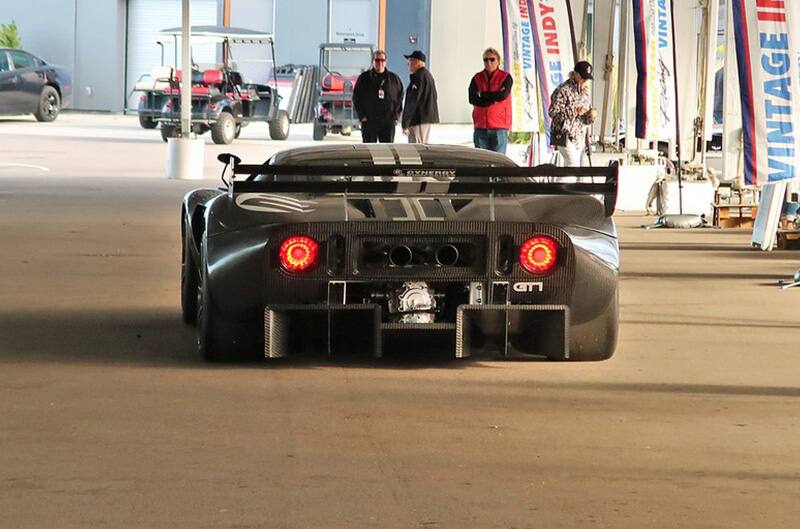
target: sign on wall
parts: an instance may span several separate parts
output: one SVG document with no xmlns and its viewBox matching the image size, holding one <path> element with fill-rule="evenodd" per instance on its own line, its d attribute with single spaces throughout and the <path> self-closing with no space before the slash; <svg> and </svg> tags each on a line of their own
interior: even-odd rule
<svg viewBox="0 0 800 529">
<path fill-rule="evenodd" d="M 633 0 L 633 19 L 634 41 L 637 73 L 636 94 L 636 115 L 635 134 L 637 138 L 649 140 L 667 140 L 676 138 L 675 69 L 673 57 L 674 36 L 672 30 L 672 6 L 670 0 Z"/>
<path fill-rule="evenodd" d="M 344 42 L 376 45 L 378 41 L 377 37 L 378 23 L 378 0 L 329 0 L 329 42 Z"/>
<path fill-rule="evenodd" d="M 510 73 L 514 80 L 511 97 L 512 103 L 512 130 L 516 132 L 531 132 L 540 130 L 540 116 L 536 80 L 534 27 L 529 0 L 500 0 L 503 43 L 504 69 Z"/>
<path fill-rule="evenodd" d="M 800 3 L 781 0 L 733 0 L 732 9 L 738 68 L 743 130 L 744 172 L 745 183 L 758 185 L 800 177 L 798 172 L 800 141 L 798 130 L 800 123 Z"/>
</svg>

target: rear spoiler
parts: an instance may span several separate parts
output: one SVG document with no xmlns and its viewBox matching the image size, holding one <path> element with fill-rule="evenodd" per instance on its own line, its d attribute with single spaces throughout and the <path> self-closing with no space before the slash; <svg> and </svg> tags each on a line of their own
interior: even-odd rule
<svg viewBox="0 0 800 529">
<path fill-rule="evenodd" d="M 618 162 L 612 162 L 606 167 L 556 167 L 552 165 L 542 165 L 534 167 L 484 167 L 466 166 L 436 167 L 413 165 L 318 166 L 302 165 L 256 165 L 242 164 L 238 157 L 228 154 L 220 154 L 217 158 L 227 165 L 232 164 L 233 175 L 288 175 L 344 177 L 339 180 L 317 181 L 232 181 L 232 192 L 261 192 L 327 194 L 368 194 L 435 195 L 489 195 L 603 195 L 606 216 L 612 216 L 616 206 L 618 185 Z M 584 183 L 535 182 L 528 179 L 539 177 L 602 177 L 604 182 Z M 408 181 L 354 181 L 346 177 L 408 177 Z M 419 181 L 411 178 L 425 178 L 429 180 Z"/>
</svg>

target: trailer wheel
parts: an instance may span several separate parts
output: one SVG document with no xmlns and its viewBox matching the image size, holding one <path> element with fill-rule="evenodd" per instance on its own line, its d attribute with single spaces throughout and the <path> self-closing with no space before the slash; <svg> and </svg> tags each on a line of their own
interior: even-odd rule
<svg viewBox="0 0 800 529">
<path fill-rule="evenodd" d="M 274 119 L 269 122 L 269 126 L 270 138 L 274 140 L 280 140 L 278 141 L 286 140 L 289 134 L 290 122 L 288 113 L 284 110 L 278 110 Z"/>
<path fill-rule="evenodd" d="M 230 144 L 234 140 L 236 131 L 236 123 L 232 114 L 228 112 L 221 112 L 216 122 L 212 124 L 211 129 L 212 139 L 215 144 Z"/>
<path fill-rule="evenodd" d="M 157 127 L 158 123 L 152 117 L 140 114 L 139 113 L 138 118 L 140 126 L 145 129 L 153 129 Z"/>
<path fill-rule="evenodd" d="M 178 138 L 178 128 L 174 126 L 162 123 L 160 129 L 162 140 L 167 143 L 168 138 Z"/>
<path fill-rule="evenodd" d="M 322 141 L 325 136 L 327 131 L 325 125 L 317 121 L 315 121 L 313 125 L 313 141 Z"/>
</svg>

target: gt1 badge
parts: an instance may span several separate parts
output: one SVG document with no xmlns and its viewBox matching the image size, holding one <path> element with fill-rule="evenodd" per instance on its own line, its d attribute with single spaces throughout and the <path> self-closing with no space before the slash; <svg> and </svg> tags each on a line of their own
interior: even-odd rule
<svg viewBox="0 0 800 529">
<path fill-rule="evenodd" d="M 519 283 L 514 283 L 512 288 L 516 292 L 524 293 L 529 292 L 543 292 L 543 282 L 517 282 Z"/>
</svg>

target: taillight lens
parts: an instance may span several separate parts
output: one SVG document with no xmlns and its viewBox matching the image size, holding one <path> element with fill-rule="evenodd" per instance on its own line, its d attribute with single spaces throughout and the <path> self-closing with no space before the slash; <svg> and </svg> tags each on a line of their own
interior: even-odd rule
<svg viewBox="0 0 800 529">
<path fill-rule="evenodd" d="M 524 242 L 520 249 L 519 261 L 521 266 L 530 273 L 539 274 L 550 272 L 555 268 L 558 255 L 558 244 L 553 238 L 546 236 L 536 236 L 528 239 Z"/>
<path fill-rule="evenodd" d="M 319 244 L 313 239 L 306 236 L 292 236 L 283 241 L 279 249 L 279 255 L 281 266 L 286 270 L 294 273 L 307 271 L 317 264 L 319 256 Z"/>
</svg>

